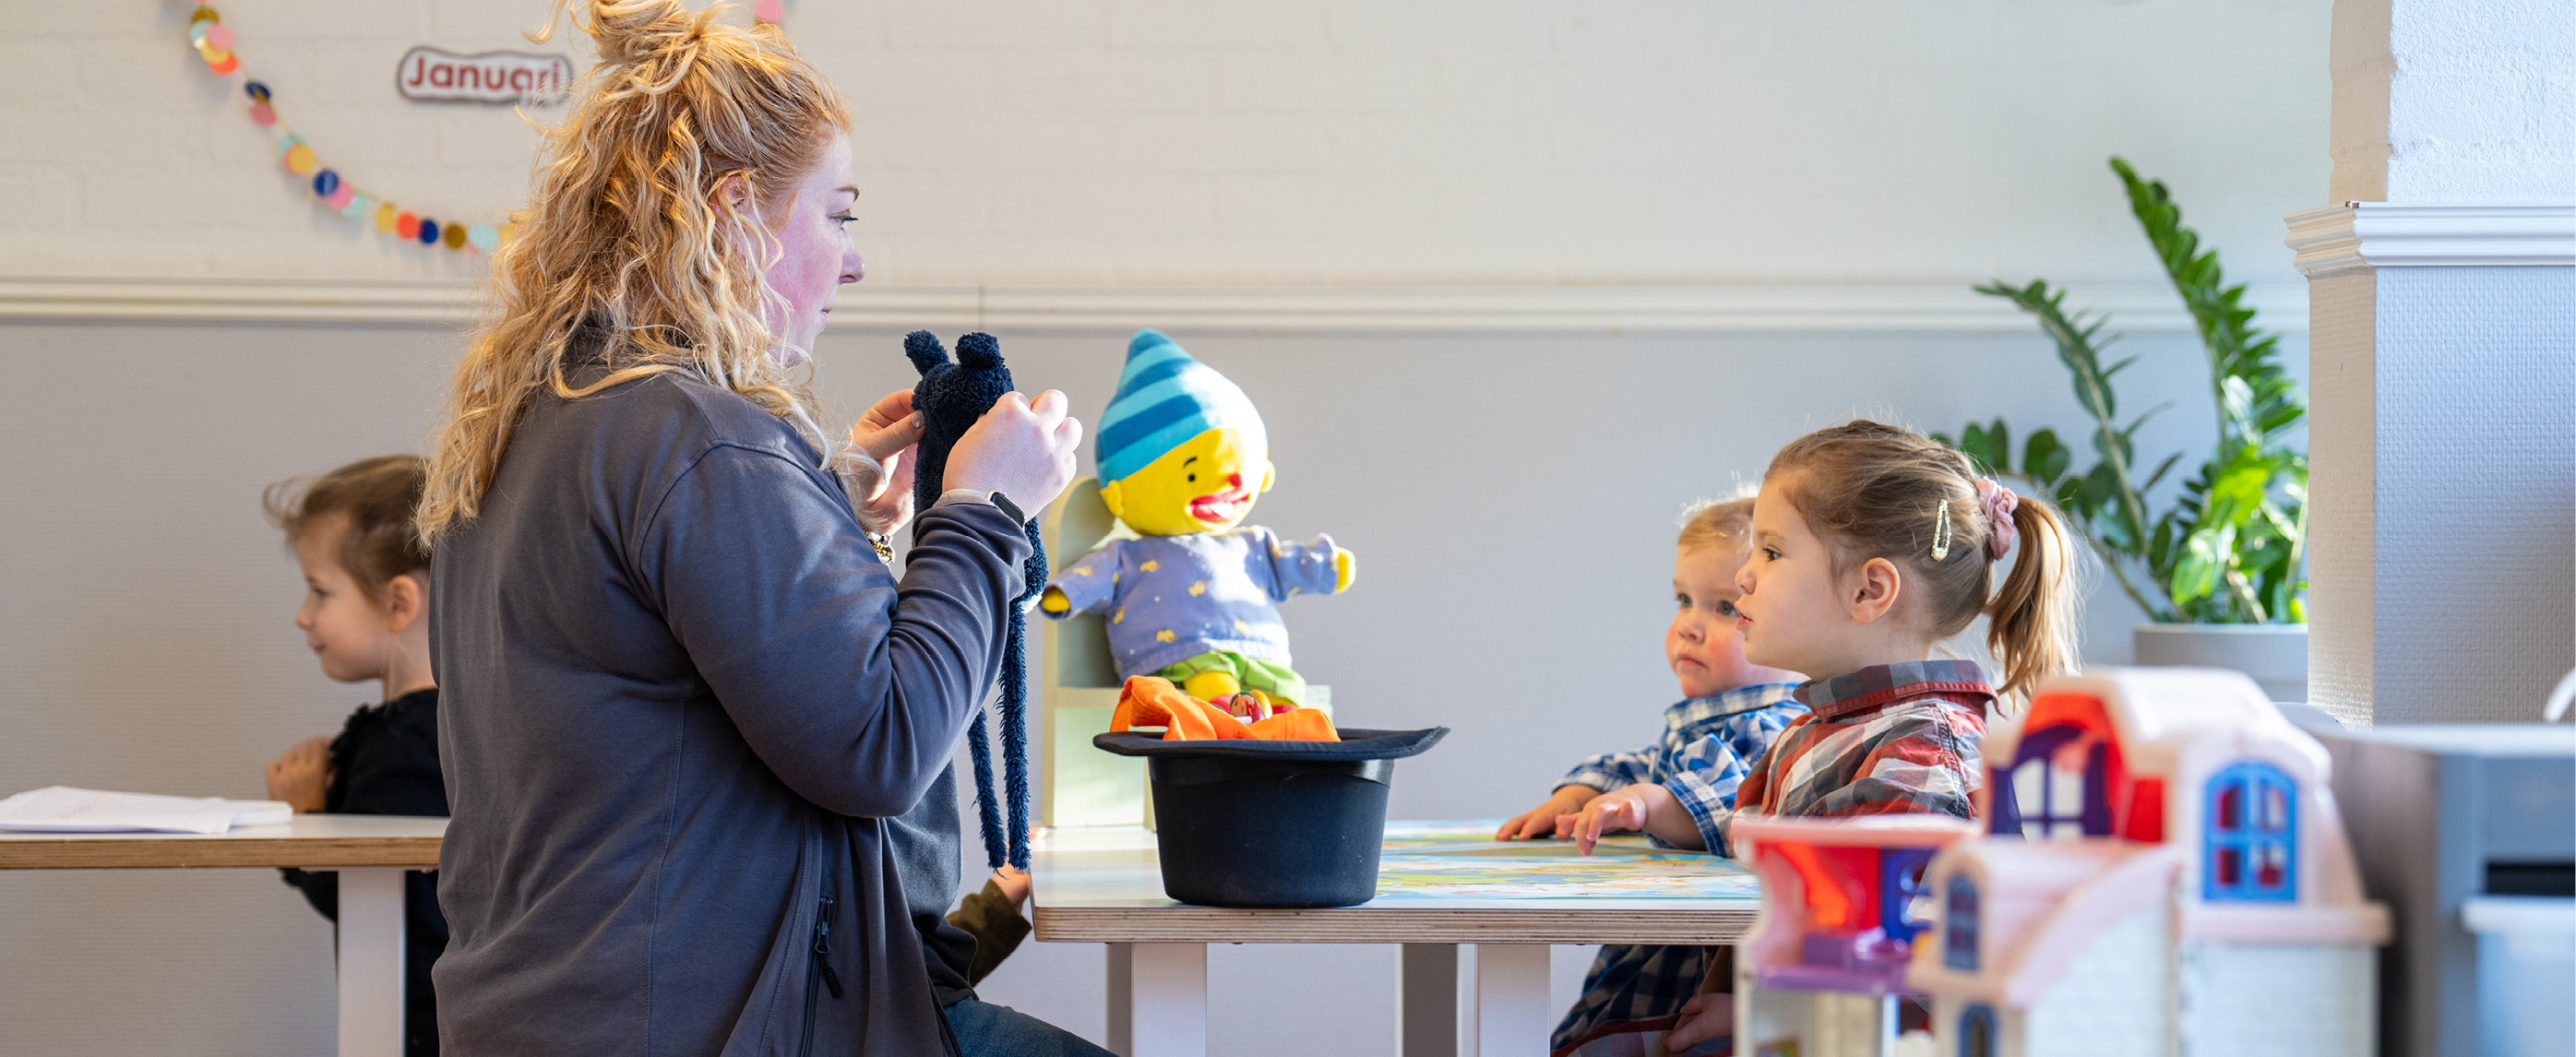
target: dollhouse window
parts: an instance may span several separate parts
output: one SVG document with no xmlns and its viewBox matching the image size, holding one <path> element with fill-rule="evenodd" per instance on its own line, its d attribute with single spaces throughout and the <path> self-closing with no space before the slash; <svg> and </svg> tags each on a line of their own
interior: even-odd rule
<svg viewBox="0 0 2576 1057">
<path fill-rule="evenodd" d="M 1993 1057 L 1995 1050 L 1995 1027 L 1993 1010 L 1985 1004 L 1970 1004 L 1961 1013 L 1958 1032 L 1959 1044 L 1958 1057 Z"/>
<path fill-rule="evenodd" d="M 2296 901 L 2296 788 L 2282 771 L 2267 763 L 2247 762 L 2229 766 L 2216 774 L 2207 785 L 2208 817 L 2205 829 L 2204 899 L 2215 901 Z"/>
<path fill-rule="evenodd" d="M 2075 725 L 2055 725 L 2026 735 L 2011 773 L 2011 797 L 2021 820 L 2021 833 L 2029 839 L 2110 835 L 2109 813 L 2103 803 L 2105 745 L 2085 743 L 2086 729 Z"/>
<path fill-rule="evenodd" d="M 1979 894 L 1973 881 L 1965 875 L 1954 875 L 1947 883 L 1943 921 L 1943 960 L 1947 968 L 1974 973 L 1978 968 L 1978 936 Z"/>
</svg>

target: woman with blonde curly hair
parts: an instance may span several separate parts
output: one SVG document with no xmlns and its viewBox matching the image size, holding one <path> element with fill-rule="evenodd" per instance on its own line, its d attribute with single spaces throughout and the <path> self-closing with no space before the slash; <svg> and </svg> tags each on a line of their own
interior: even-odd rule
<svg viewBox="0 0 2576 1057">
<path fill-rule="evenodd" d="M 960 831 L 950 759 L 999 671 L 1007 606 L 1024 590 L 1022 520 L 1068 484 L 1080 433 L 1060 393 L 1004 396 L 956 446 L 898 581 L 880 557 L 884 535 L 911 517 L 911 450 L 921 431 L 907 391 L 881 399 L 843 439 L 823 433 L 800 375 L 838 286 L 863 274 L 846 228 L 855 197 L 844 103 L 774 29 L 733 27 L 672 0 L 588 0 L 574 15 L 601 55 L 537 167 L 530 204 L 494 258 L 490 311 L 459 365 L 418 522 L 433 551 L 432 662 L 444 689 L 440 744 L 453 820 L 442 852 L 439 896 L 453 933 L 434 975 L 447 1054 L 1101 1054 L 1073 1035 L 975 998 L 966 977 L 975 943 L 941 918 L 957 892 Z"/>
</svg>

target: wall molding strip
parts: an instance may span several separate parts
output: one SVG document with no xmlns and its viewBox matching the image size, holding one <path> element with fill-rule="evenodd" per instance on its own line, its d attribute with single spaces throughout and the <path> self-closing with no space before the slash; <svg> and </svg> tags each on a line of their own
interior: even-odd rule
<svg viewBox="0 0 2576 1057">
<path fill-rule="evenodd" d="M 2381 267 L 2576 267 L 2576 202 L 2405 204 L 2378 202 L 2352 202 L 2288 214 L 2285 242 L 2295 253 L 2293 265 L 2310 280 L 2354 274 Z"/>
<path fill-rule="evenodd" d="M 2036 328 L 2017 308 L 1959 285 L 1144 288 L 916 287 L 871 284 L 843 293 L 832 321 L 837 328 L 1121 332 L 1147 325 L 1176 330 L 1312 333 L 1964 333 L 2029 334 Z M 472 322 L 477 304 L 474 286 L 459 280 L 106 279 L 0 276 L 0 320 L 431 324 L 461 326 Z M 2131 334 L 2189 334 L 2195 328 L 2172 289 L 2161 284 L 2078 284 L 2068 304 L 2111 316 L 2110 330 Z M 2303 282 L 2251 288 L 2247 301 L 2261 312 L 2258 324 L 2277 331 L 2304 332 L 2309 321 Z"/>
</svg>

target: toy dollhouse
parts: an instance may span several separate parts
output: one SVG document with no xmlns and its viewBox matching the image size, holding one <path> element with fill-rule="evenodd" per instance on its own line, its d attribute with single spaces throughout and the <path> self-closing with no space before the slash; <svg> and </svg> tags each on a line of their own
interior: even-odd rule
<svg viewBox="0 0 2576 1057">
<path fill-rule="evenodd" d="M 1926 868 L 1942 848 L 1977 835 L 1975 824 L 1945 815 L 1915 814 L 1823 819 L 1769 817 L 1740 815 L 1731 830 L 1735 852 L 1762 879 L 1764 909 L 1737 962 L 1738 1036 L 1756 1043 L 1747 1053 L 1764 1057 L 1886 1057 L 1896 1037 L 1895 995 L 1904 991 L 1916 938 L 1931 926 L 1924 918 Z"/>
<path fill-rule="evenodd" d="M 1738 963 L 1738 1026 L 1745 1054 L 1881 1057 L 1897 1050 L 1897 993 L 1928 998 L 1933 1051 L 1943 1057 L 2049 1057 L 2053 1055 L 2367 1055 L 2373 1052 L 2376 948 L 2390 935 L 2386 907 L 2366 901 L 2329 784 L 2326 750 L 2283 718 L 2251 680 L 2235 672 L 2169 668 L 2103 670 L 2047 683 L 2017 721 L 1998 723 L 1982 743 L 1988 781 L 1977 794 L 1981 825 L 1928 816 L 1801 820 L 1744 817 L 1735 824 L 1737 850 L 1764 878 L 1764 915 Z"/>
<path fill-rule="evenodd" d="M 1977 796 L 1988 836 L 1954 844 L 1932 862 L 1923 879 L 1932 924 L 1915 948 L 1906 990 L 1932 996 L 1931 1026 L 1944 1057 L 2046 1057 L 2053 1054 L 2368 1055 L 2373 1051 L 2376 948 L 2390 935 L 2386 907 L 2366 901 L 2330 787 L 2328 753 L 2279 714 L 2251 680 L 2234 672 L 2170 669 L 2112 669 L 2048 683 L 2017 722 L 1999 725 L 1983 742 L 1989 780 Z"/>
</svg>

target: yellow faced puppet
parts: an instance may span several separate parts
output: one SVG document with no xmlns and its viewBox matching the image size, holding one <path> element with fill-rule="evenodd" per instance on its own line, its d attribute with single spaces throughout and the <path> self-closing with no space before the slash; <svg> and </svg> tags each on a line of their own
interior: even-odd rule
<svg viewBox="0 0 2576 1057">
<path fill-rule="evenodd" d="M 1147 328 L 1132 338 L 1116 392 L 1101 418 L 1095 438 L 1103 500 L 1111 512 L 1141 536 L 1173 536 L 1232 530 L 1244 520 L 1259 493 L 1271 488 L 1273 476 L 1263 422 L 1247 396 L 1228 379 L 1193 358 L 1165 334 Z"/>
<path fill-rule="evenodd" d="M 1267 529 L 1243 524 L 1258 496 L 1274 482 L 1263 422 L 1241 389 L 1157 331 L 1143 330 L 1132 339 L 1117 389 L 1095 432 L 1102 497 L 1107 508 L 1141 539 L 1113 539 L 1058 572 L 1039 599 L 1042 612 L 1059 617 L 1077 612 L 1106 614 L 1108 637 L 1123 676 L 1153 675 L 1170 680 L 1201 700 L 1249 708 L 1245 701 L 1287 703 L 1303 699 L 1306 685 L 1288 664 L 1286 633 L 1274 605 L 1292 596 L 1336 593 L 1350 585 L 1353 558 L 1324 535 L 1306 544 L 1280 539 Z"/>
<path fill-rule="evenodd" d="M 1142 536 L 1173 536 L 1233 529 L 1247 516 L 1258 495 L 1271 487 L 1274 473 L 1259 433 L 1234 429 L 1207 429 L 1124 477 L 1102 485 L 1102 497 L 1110 512 Z"/>
</svg>

